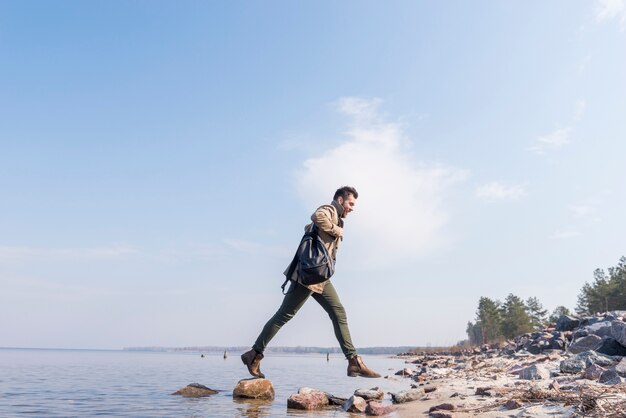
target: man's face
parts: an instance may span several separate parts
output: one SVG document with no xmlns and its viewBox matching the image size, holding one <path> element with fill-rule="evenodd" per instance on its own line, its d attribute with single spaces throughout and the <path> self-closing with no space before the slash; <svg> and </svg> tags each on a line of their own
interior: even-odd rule
<svg viewBox="0 0 626 418">
<path fill-rule="evenodd" d="M 343 215 L 344 219 L 348 214 L 348 213 L 352 212 L 356 203 L 356 200 L 353 194 L 348 194 L 348 197 L 344 199 L 342 196 L 339 196 L 337 200 L 339 204 L 343 207 L 344 210 Z"/>
</svg>

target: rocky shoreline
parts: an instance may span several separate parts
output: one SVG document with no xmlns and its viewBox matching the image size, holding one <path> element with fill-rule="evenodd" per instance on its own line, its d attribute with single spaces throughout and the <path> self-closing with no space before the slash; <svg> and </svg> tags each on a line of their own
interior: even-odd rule
<svg viewBox="0 0 626 418">
<path fill-rule="evenodd" d="M 416 355 L 406 354 L 408 364 L 413 364 L 411 379 L 415 388 L 435 388 L 418 402 L 396 406 L 398 416 L 473 417 L 597 417 L 609 418 L 626 417 L 626 311 L 616 311 L 583 318 L 562 316 L 554 326 L 543 331 L 519 336 L 513 340 L 466 351 Z M 431 408 L 443 402 L 452 405 L 448 411 L 432 412 Z"/>
<path fill-rule="evenodd" d="M 582 318 L 563 316 L 553 326 L 542 331 L 518 336 L 513 340 L 463 351 L 434 353 L 406 353 L 396 356 L 405 360 L 406 367 L 383 378 L 406 382 L 406 389 L 393 393 L 386 393 L 377 387 L 357 389 L 349 399 L 341 398 L 314 388 L 301 388 L 286 401 L 289 409 L 313 411 L 333 409 L 370 416 L 449 418 L 476 417 L 594 417 L 611 418 L 626 417 L 626 311 L 615 311 Z M 266 379 L 244 379 L 239 382 L 233 392 L 234 398 L 273 400 L 274 392 L 272 382 Z M 210 388 L 206 388 L 199 396 L 211 396 Z M 361 379 L 360 384 L 368 384 Z"/>
</svg>

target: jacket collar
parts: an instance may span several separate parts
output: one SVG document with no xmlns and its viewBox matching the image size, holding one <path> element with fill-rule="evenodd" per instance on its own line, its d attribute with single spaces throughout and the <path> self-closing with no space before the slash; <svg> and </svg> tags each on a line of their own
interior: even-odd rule
<svg viewBox="0 0 626 418">
<path fill-rule="evenodd" d="M 337 211 L 339 218 L 343 218 L 344 209 L 342 205 L 340 204 L 335 200 L 334 199 L 331 203 L 331 204 Z"/>
</svg>

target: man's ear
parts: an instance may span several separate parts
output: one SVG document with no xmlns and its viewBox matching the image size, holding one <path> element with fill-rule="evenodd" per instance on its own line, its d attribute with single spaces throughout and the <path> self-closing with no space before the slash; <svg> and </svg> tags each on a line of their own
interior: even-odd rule
<svg viewBox="0 0 626 418">
<path fill-rule="evenodd" d="M 340 195 L 337 199 L 337 201 L 341 206 L 344 202 L 344 198 L 341 196 Z"/>
</svg>

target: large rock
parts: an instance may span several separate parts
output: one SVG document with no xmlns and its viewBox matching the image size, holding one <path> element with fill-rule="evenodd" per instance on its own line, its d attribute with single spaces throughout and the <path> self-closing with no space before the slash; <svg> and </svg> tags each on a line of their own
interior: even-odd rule
<svg viewBox="0 0 626 418">
<path fill-rule="evenodd" d="M 366 400 L 361 397 L 353 395 L 346 401 L 342 407 L 344 411 L 354 413 L 364 413 L 366 409 L 367 405 Z"/>
<path fill-rule="evenodd" d="M 530 366 L 523 369 L 519 372 L 520 379 L 529 380 L 541 380 L 550 378 L 550 373 L 544 366 L 535 364 Z"/>
<path fill-rule="evenodd" d="M 324 392 L 315 389 L 307 388 L 301 388 L 298 393 L 290 396 L 287 401 L 287 406 L 288 408 L 304 410 L 314 410 L 322 408 L 329 405 L 329 400 L 327 396 Z"/>
<path fill-rule="evenodd" d="M 390 413 L 394 410 L 392 406 L 383 404 L 375 401 L 368 402 L 368 403 L 365 411 L 367 415 L 372 416 L 380 416 L 385 415 Z"/>
<path fill-rule="evenodd" d="M 578 354 L 587 351 L 594 350 L 600 347 L 602 343 L 602 338 L 596 335 L 588 335 L 578 339 L 571 343 L 569 347 L 568 346 L 568 351 L 574 354 Z"/>
<path fill-rule="evenodd" d="M 347 400 L 347 398 L 344 398 L 338 397 L 328 393 L 325 393 L 329 402 L 329 405 L 340 406 L 342 406 Z"/>
<path fill-rule="evenodd" d="M 565 315 L 563 315 L 556 321 L 556 331 L 571 331 L 578 327 L 581 321 L 577 318 Z"/>
<path fill-rule="evenodd" d="M 180 395 L 184 397 L 193 397 L 193 398 L 210 396 L 219 392 L 209 388 L 205 386 L 198 383 L 192 383 L 181 389 L 171 394 L 174 395 Z"/>
<path fill-rule="evenodd" d="M 595 351 L 585 351 L 565 360 L 560 363 L 560 371 L 564 373 L 579 373 L 587 367 L 594 364 L 604 367 L 613 366 L 617 361 L 606 355 L 596 353 Z"/>
<path fill-rule="evenodd" d="M 250 378 L 252 379 L 244 379 L 239 381 L 233 391 L 233 398 L 239 398 L 260 399 L 267 400 L 273 400 L 275 395 L 273 384 L 270 380 L 266 379 Z"/>
<path fill-rule="evenodd" d="M 359 389 L 354 392 L 354 396 L 358 396 L 366 400 L 382 400 L 384 397 L 384 392 L 380 389 L 377 387 L 369 389 Z"/>
<path fill-rule="evenodd" d="M 391 394 L 393 404 L 394 403 L 404 403 L 412 401 L 418 400 L 425 396 L 424 390 L 420 388 L 416 388 L 414 389 L 406 390 Z"/>
<path fill-rule="evenodd" d="M 584 371 L 582 375 L 583 379 L 594 380 L 598 380 L 599 378 L 605 370 L 605 369 L 600 366 L 599 366 L 595 364 L 588 366 Z"/>
<path fill-rule="evenodd" d="M 549 339 L 549 345 L 547 348 L 553 349 L 557 349 L 561 350 L 565 349 L 566 344 L 566 340 L 565 336 L 563 332 L 554 331 L 551 335 L 553 336 Z"/>
<path fill-rule="evenodd" d="M 620 362 L 615 366 L 615 371 L 622 377 L 626 377 L 626 357 L 624 358 L 622 358 Z"/>
<path fill-rule="evenodd" d="M 612 325 L 611 321 L 602 321 L 585 327 L 585 328 L 589 334 L 596 335 L 600 337 L 611 336 L 612 332 Z"/>
<path fill-rule="evenodd" d="M 505 409 L 510 410 L 522 408 L 523 404 L 520 400 L 513 399 L 510 399 L 504 404 Z"/>
<path fill-rule="evenodd" d="M 580 372 L 585 369 L 586 365 L 585 360 L 574 355 L 574 357 L 561 361 L 560 366 L 560 371 L 563 373 L 576 374 Z"/>
<path fill-rule="evenodd" d="M 625 347 L 612 337 L 603 338 L 601 346 L 595 350 L 596 352 L 610 356 L 626 356 L 626 347 Z"/>
<path fill-rule="evenodd" d="M 587 351 L 589 352 L 584 352 L 577 355 L 584 359 L 587 366 L 592 364 L 596 364 L 603 367 L 607 367 L 612 366 L 617 362 L 613 357 L 607 356 L 603 354 L 599 354 L 594 351 Z"/>
<path fill-rule="evenodd" d="M 622 383 L 622 379 L 621 378 L 615 370 L 605 370 L 600 376 L 598 382 L 603 384 L 610 385 L 614 385 Z"/>
<path fill-rule="evenodd" d="M 626 323 L 622 321 L 617 320 L 612 322 L 612 327 L 611 332 L 612 336 L 617 342 L 623 346 L 626 346 Z"/>
<path fill-rule="evenodd" d="M 438 411 L 456 411 L 456 409 L 457 409 L 455 405 L 450 403 L 445 403 L 441 404 L 430 407 L 429 412 Z"/>
<path fill-rule="evenodd" d="M 410 377 L 411 376 L 415 373 L 412 369 L 408 368 L 403 368 L 405 369 L 400 370 L 395 373 L 395 375 Z"/>
</svg>

